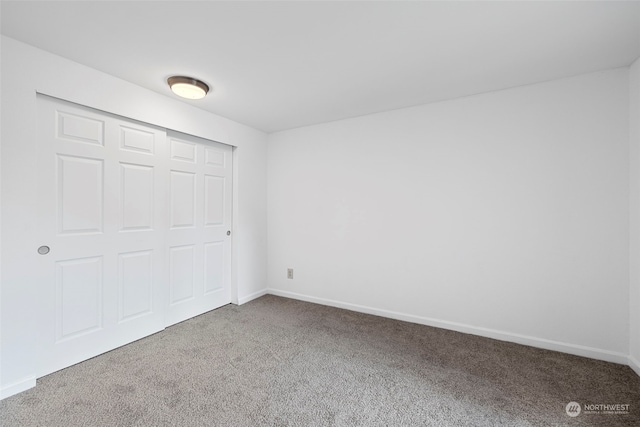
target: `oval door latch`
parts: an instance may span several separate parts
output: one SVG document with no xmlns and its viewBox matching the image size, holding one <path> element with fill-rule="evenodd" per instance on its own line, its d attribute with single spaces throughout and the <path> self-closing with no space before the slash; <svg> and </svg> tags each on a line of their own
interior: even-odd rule
<svg viewBox="0 0 640 427">
<path fill-rule="evenodd" d="M 231 235 L 231 231 L 229 229 L 226 234 L 228 235 L 226 236 L 230 236 Z"/>
<path fill-rule="evenodd" d="M 50 248 L 47 246 L 40 246 L 37 251 L 41 255 L 45 255 L 49 253 L 50 252 Z"/>
</svg>

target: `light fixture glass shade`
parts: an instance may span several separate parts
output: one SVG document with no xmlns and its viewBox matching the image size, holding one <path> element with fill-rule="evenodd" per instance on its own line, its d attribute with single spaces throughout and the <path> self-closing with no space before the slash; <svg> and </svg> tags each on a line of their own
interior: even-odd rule
<svg viewBox="0 0 640 427">
<path fill-rule="evenodd" d="M 205 97 L 209 90 L 208 85 L 201 81 L 190 77 L 180 76 L 172 76 L 167 81 L 171 89 L 176 95 L 189 99 L 200 99 Z"/>
</svg>

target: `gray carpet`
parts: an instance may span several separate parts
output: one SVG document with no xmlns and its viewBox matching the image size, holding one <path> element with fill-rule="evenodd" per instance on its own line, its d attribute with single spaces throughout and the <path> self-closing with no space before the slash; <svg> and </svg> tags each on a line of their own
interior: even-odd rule
<svg viewBox="0 0 640 427">
<path fill-rule="evenodd" d="M 174 326 L 162 332 L 37 380 L 37 387 L 0 402 L 0 426 L 18 426 L 406 426 L 548 426 L 565 425 L 640 426 L 640 379 L 629 367 L 433 328 L 267 295 L 240 307 L 229 305 Z M 629 404 L 630 414 L 583 414 L 571 419 L 564 408 L 571 401 L 596 404 Z"/>
</svg>

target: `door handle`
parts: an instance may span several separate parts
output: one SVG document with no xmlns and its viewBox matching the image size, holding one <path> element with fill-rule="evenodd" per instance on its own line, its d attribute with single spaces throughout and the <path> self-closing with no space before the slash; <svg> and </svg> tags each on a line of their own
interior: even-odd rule
<svg viewBox="0 0 640 427">
<path fill-rule="evenodd" d="M 47 246 L 45 245 L 38 247 L 37 252 L 41 255 L 45 255 L 49 253 L 50 252 L 50 248 Z"/>
</svg>

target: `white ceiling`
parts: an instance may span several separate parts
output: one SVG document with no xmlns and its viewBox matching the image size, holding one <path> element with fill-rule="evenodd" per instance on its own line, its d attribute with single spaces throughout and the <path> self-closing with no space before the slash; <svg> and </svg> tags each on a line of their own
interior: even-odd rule
<svg viewBox="0 0 640 427">
<path fill-rule="evenodd" d="M 202 101 L 183 101 L 266 132 L 270 132 L 555 79 L 598 70 L 629 65 L 640 53 L 640 2 L 582 1 L 562 2 L 274 2 L 150 2 L 57 2 L 1 1 L 1 33 L 171 97 L 165 78 L 177 74 L 195 76 L 209 83 L 214 91 Z"/>
</svg>

